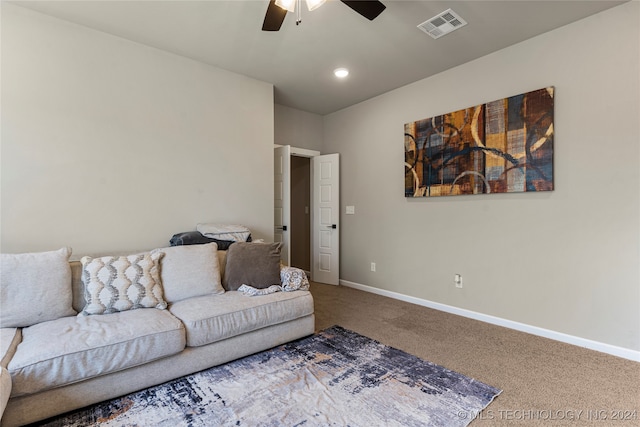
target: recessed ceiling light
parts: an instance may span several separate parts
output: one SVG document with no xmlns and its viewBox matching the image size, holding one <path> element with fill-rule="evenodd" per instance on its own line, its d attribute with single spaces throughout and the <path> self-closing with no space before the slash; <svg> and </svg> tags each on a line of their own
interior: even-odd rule
<svg viewBox="0 0 640 427">
<path fill-rule="evenodd" d="M 348 76 L 349 74 L 349 73 L 348 69 L 344 68 L 338 68 L 334 70 L 334 75 L 339 78 L 344 78 Z"/>
</svg>

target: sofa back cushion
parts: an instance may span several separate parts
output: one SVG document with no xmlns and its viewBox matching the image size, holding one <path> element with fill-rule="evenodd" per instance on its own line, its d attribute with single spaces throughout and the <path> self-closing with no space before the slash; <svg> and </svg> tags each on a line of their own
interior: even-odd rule
<svg viewBox="0 0 640 427">
<path fill-rule="evenodd" d="M 11 254 L 1 254 L 0 275 L 0 327 L 4 328 L 19 327 L 26 327 L 42 322 L 76 314 L 72 306 L 71 273 L 68 260 L 71 253 L 70 248 L 62 248 L 55 251 L 33 253 Z"/>
<path fill-rule="evenodd" d="M 71 275 L 72 279 L 71 284 L 73 299 L 73 309 L 77 312 L 81 312 L 86 305 L 86 301 L 84 295 L 84 285 L 82 281 L 82 265 L 79 260 L 70 261 Z M 223 277 L 226 260 L 226 251 L 217 250 L 218 267 L 220 272 L 220 277 Z M 165 300 L 168 302 L 174 302 L 171 296 L 167 297 L 165 294 Z M 165 253 L 165 248 L 161 250 Z M 171 294 L 173 289 L 168 292 Z M 201 245 L 192 245 L 196 247 Z M 161 263 L 161 265 L 164 261 L 164 257 Z M 171 288 L 171 283 L 169 285 Z"/>
<path fill-rule="evenodd" d="M 165 254 L 161 261 L 161 279 L 164 291 L 165 301 L 171 303 L 195 297 L 214 294 L 220 294 L 226 292 L 222 286 L 217 247 L 216 242 L 206 244 L 174 246 L 155 250 Z"/>
</svg>

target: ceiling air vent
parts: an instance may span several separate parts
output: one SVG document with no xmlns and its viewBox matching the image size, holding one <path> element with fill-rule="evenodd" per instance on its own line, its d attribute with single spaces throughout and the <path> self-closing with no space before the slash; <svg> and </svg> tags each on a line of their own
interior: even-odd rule
<svg viewBox="0 0 640 427">
<path fill-rule="evenodd" d="M 451 9 L 449 9 L 418 25 L 418 28 L 428 34 L 433 38 L 436 39 L 457 29 L 462 27 L 468 23 Z"/>
</svg>

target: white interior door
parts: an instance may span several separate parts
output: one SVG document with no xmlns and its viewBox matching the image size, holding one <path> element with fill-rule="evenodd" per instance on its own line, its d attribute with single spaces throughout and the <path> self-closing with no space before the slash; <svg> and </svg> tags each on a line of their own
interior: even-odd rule
<svg viewBox="0 0 640 427">
<path fill-rule="evenodd" d="M 312 158 L 312 212 L 313 216 L 312 251 L 312 277 L 314 281 L 335 285 L 339 284 L 339 194 L 339 154 L 334 154 L 317 156 Z"/>
<path fill-rule="evenodd" d="M 291 185 L 291 170 L 291 162 L 290 157 L 291 149 L 289 145 L 274 148 L 274 242 L 283 242 L 281 253 L 281 259 L 286 265 L 290 265 L 290 227 L 291 197 L 290 193 Z"/>
</svg>

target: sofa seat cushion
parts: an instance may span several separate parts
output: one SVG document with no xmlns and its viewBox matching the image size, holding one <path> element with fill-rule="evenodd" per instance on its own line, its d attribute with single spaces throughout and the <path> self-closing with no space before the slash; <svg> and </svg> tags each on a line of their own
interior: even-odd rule
<svg viewBox="0 0 640 427">
<path fill-rule="evenodd" d="M 8 366 L 13 380 L 12 397 L 33 393 L 77 382 L 143 364 L 147 362 L 178 353 L 185 348 L 185 332 L 182 323 L 166 310 L 148 309 L 141 309 L 99 316 L 78 316 L 61 318 L 22 329 L 22 340 Z"/>
<path fill-rule="evenodd" d="M 261 296 L 250 297 L 236 291 L 229 291 L 223 294 L 200 297 L 182 301 L 170 305 L 169 310 L 184 323 L 187 337 L 187 346 L 194 347 L 201 346 L 265 327 L 300 318 L 312 314 L 314 310 L 313 299 L 310 292 L 306 291 L 282 292 Z"/>
</svg>

